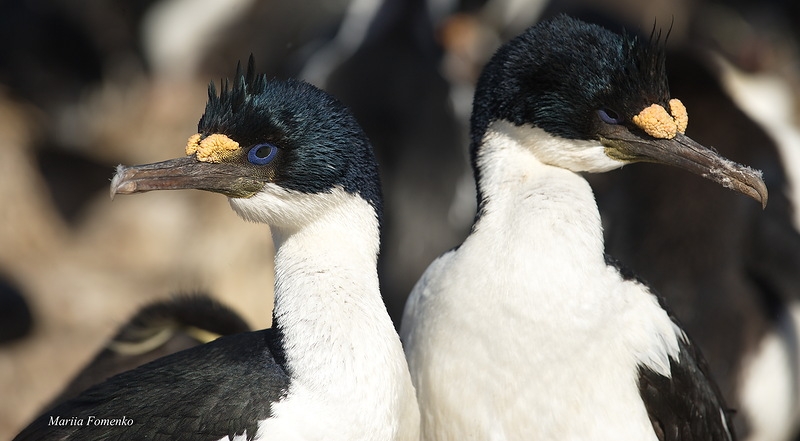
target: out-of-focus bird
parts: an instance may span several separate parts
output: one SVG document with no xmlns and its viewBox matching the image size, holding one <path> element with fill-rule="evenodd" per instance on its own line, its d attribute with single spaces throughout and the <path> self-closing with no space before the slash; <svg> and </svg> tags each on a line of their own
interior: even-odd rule
<svg viewBox="0 0 800 441">
<path fill-rule="evenodd" d="M 88 388 L 113 376 L 167 355 L 212 341 L 222 336 L 250 331 L 250 327 L 236 312 L 204 293 L 194 293 L 189 295 L 179 295 L 169 299 L 156 301 L 146 305 L 140 309 L 69 383 L 47 408 L 49 408 L 75 397 Z"/>
</svg>

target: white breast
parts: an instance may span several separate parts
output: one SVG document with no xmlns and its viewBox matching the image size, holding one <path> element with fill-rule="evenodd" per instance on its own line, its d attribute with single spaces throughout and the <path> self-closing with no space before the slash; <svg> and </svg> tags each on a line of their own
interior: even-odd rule
<svg viewBox="0 0 800 441">
<path fill-rule="evenodd" d="M 646 288 L 637 283 L 623 280 L 615 269 L 605 265 L 599 215 L 588 183 L 576 173 L 540 163 L 529 149 L 497 130 L 486 137 L 490 144 L 482 177 L 486 208 L 474 231 L 461 247 L 433 263 L 413 291 L 406 310 L 401 333 L 421 407 L 423 438 L 434 440 L 496 439 L 501 440 L 586 440 L 635 440 L 656 439 L 637 388 L 638 367 L 641 363 L 660 373 L 669 374 L 669 355 L 677 356 L 679 331 Z"/>
</svg>

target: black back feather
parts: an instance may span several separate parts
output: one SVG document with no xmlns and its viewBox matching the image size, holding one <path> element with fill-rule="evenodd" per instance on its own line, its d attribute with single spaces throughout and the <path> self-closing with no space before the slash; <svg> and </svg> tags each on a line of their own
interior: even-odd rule
<svg viewBox="0 0 800 441">
<path fill-rule="evenodd" d="M 189 349 L 154 361 L 134 370 L 125 372 L 89 389 L 75 399 L 66 402 L 44 413 L 16 437 L 14 441 L 82 440 L 201 440 L 214 441 L 226 436 L 230 437 L 246 433 L 249 441 L 255 437 L 259 421 L 269 418 L 271 405 L 285 397 L 289 386 L 289 376 L 273 355 L 274 330 L 270 329 L 221 338 L 205 345 Z M 119 425 L 95 425 L 92 419 L 123 419 L 130 423 Z M 59 421 L 71 421 L 75 424 L 59 424 Z"/>
</svg>

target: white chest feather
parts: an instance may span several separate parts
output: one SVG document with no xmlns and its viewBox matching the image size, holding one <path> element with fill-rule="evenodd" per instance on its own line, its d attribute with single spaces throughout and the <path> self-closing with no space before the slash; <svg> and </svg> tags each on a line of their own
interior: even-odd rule
<svg viewBox="0 0 800 441">
<path fill-rule="evenodd" d="M 482 167 L 482 190 L 487 203 L 475 229 L 460 248 L 441 257 L 431 265 L 415 288 L 407 305 L 401 333 L 421 406 L 423 438 L 443 440 L 480 439 L 515 440 L 656 439 L 638 392 L 638 365 L 643 365 L 669 376 L 669 356 L 677 356 L 679 331 L 644 286 L 623 280 L 615 269 L 605 265 L 600 219 L 590 187 L 582 177 L 570 171 L 545 165 L 526 147 L 496 129 L 487 136 Z"/>
</svg>

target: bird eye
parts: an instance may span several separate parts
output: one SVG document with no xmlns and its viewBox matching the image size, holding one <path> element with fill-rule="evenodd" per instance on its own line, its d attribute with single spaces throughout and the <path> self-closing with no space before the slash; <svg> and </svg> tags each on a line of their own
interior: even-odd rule
<svg viewBox="0 0 800 441">
<path fill-rule="evenodd" d="M 598 115 L 603 122 L 610 124 L 621 124 L 622 120 L 618 113 L 610 109 L 606 108 L 602 108 L 597 111 Z"/>
<path fill-rule="evenodd" d="M 255 165 L 264 165 L 269 163 L 276 157 L 278 150 L 277 146 L 267 143 L 258 144 L 251 148 L 248 154 L 248 161 Z"/>
</svg>

